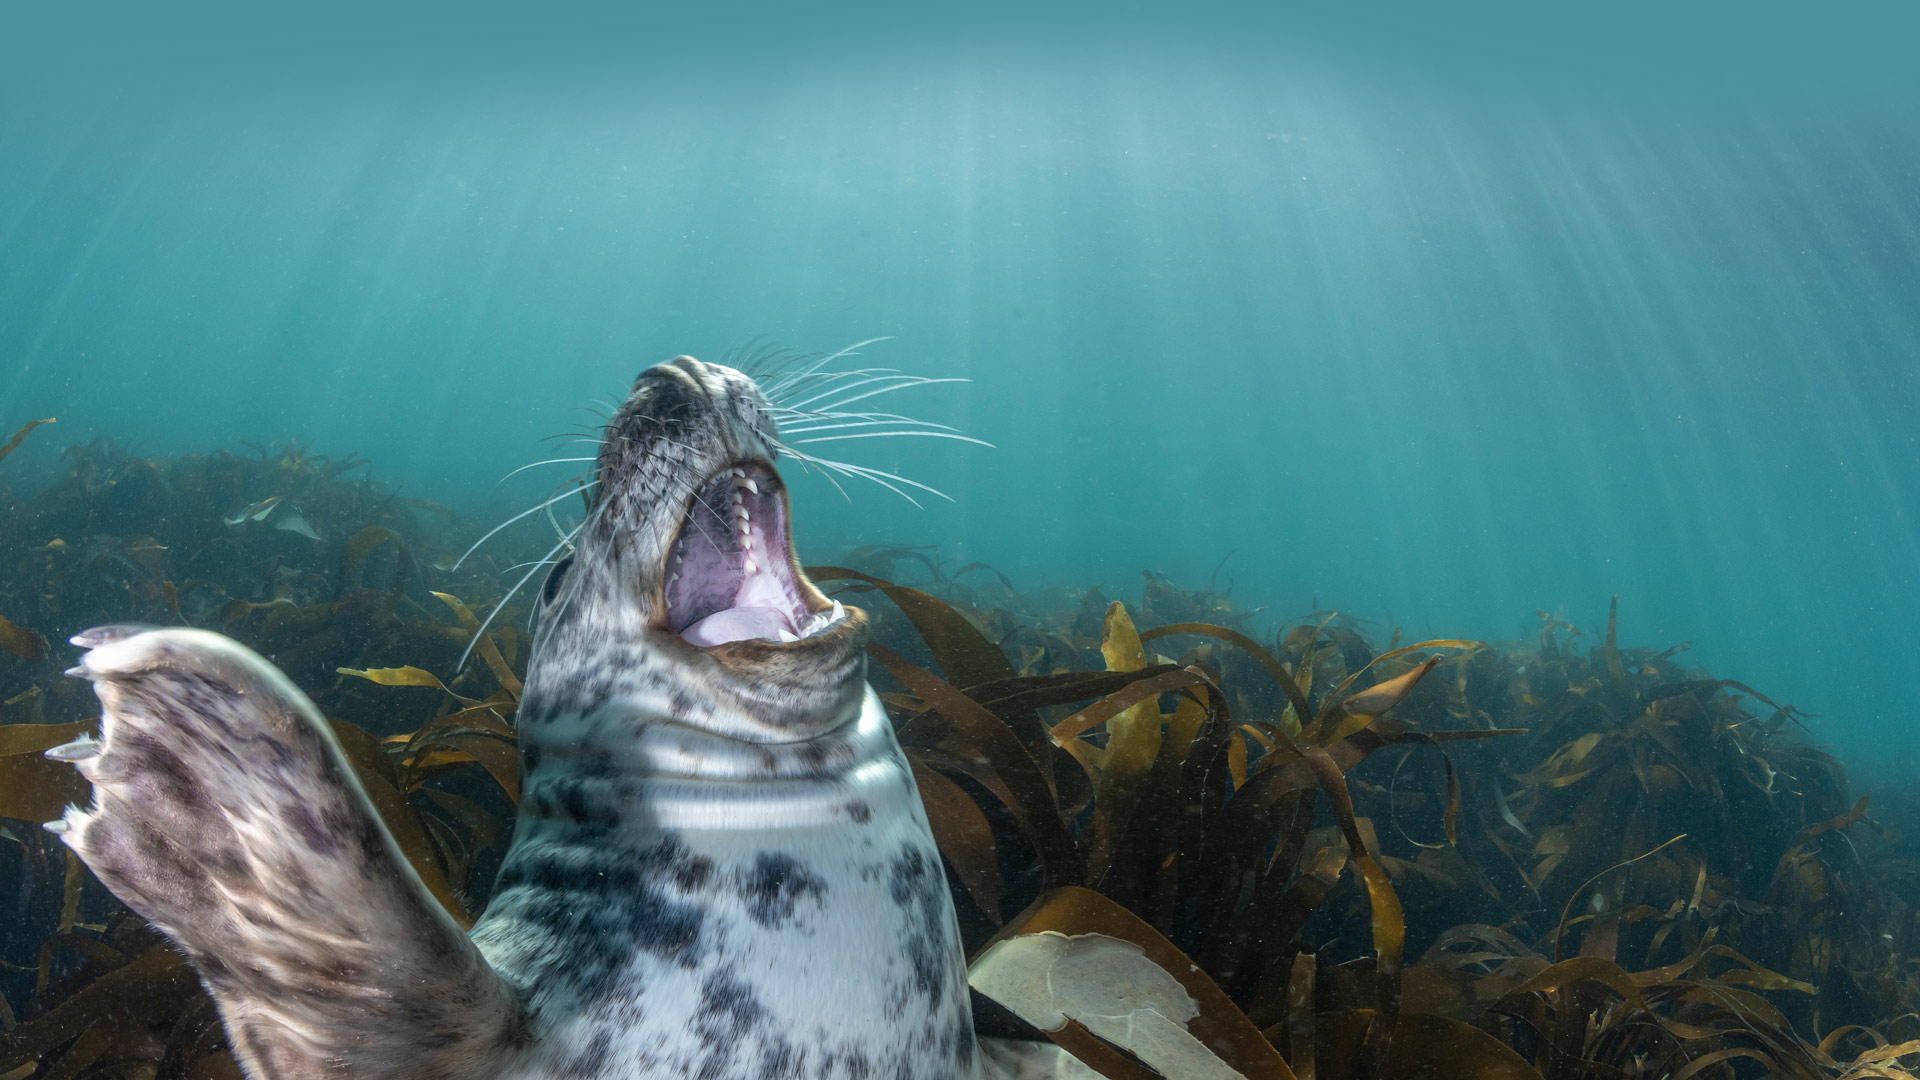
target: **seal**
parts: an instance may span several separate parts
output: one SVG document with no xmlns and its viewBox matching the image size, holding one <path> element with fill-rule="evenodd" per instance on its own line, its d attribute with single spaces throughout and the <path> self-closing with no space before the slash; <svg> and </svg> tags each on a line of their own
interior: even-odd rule
<svg viewBox="0 0 1920 1080">
<path fill-rule="evenodd" d="M 435 902 L 397 849 L 316 707 L 271 664 L 227 638 L 194 629 L 96 628 L 72 639 L 88 651 L 72 673 L 92 680 L 102 705 L 101 734 L 51 751 L 93 782 L 93 803 L 49 824 L 106 885 L 186 952 L 218 1006 L 237 1060 L 250 1077 L 571 1080 L 618 1078 L 974 1079 L 991 1071 L 973 1030 L 962 947 L 938 852 L 906 760 L 864 672 L 865 612 L 825 598 L 794 558 L 774 411 L 756 382 L 737 370 L 681 356 L 643 372 L 600 439 L 592 510 L 538 595 L 539 620 L 518 715 L 523 796 L 492 901 L 469 936 Z"/>
</svg>

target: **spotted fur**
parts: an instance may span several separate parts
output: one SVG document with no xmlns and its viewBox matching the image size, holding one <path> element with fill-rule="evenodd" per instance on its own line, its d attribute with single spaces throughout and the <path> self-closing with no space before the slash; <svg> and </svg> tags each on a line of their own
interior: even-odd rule
<svg viewBox="0 0 1920 1080">
<path fill-rule="evenodd" d="M 598 460 L 597 502 L 571 556 L 547 582 L 519 717 L 523 778 L 519 816 L 492 902 L 470 935 L 463 935 L 408 867 L 313 705 L 268 663 L 229 640 L 196 630 L 101 630 L 76 638 L 103 703 L 102 740 L 60 749 L 96 785 L 93 805 L 52 824 L 107 885 L 186 950 L 219 1005 L 241 1066 L 253 1077 L 793 1080 L 971 1080 L 989 1068 L 973 1034 L 961 946 L 937 850 L 904 757 L 863 671 L 865 616 L 857 608 L 824 633 L 786 644 L 755 640 L 699 648 L 664 628 L 663 575 L 697 484 L 734 462 L 773 460 L 768 402 L 743 374 L 683 357 L 645 372 L 608 427 Z M 791 565 L 811 611 L 828 604 Z"/>
</svg>

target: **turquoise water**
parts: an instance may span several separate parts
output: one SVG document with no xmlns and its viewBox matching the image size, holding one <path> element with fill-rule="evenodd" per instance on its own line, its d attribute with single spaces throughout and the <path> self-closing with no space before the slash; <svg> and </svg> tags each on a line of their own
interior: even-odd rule
<svg viewBox="0 0 1920 1080">
<path fill-rule="evenodd" d="M 1885 12 L 1817 28 L 1758 16 L 1534 25 L 1498 11 L 1448 24 L 1389 19 L 1386 27 L 1122 11 L 1014 28 L 1013 17 L 729 13 L 736 19 L 398 20 L 347 8 L 309 25 L 52 25 L 10 41 L 0 114 L 0 427 L 57 414 L 8 466 L 46 467 L 61 447 L 106 434 L 146 455 L 303 437 L 320 453 L 368 455 L 378 478 L 485 517 L 533 502 L 572 466 L 497 479 L 544 456 L 646 365 L 682 351 L 715 360 L 759 342 L 823 351 L 886 335 L 861 361 L 973 381 L 898 394 L 894 407 L 956 425 L 996 446 L 872 439 L 820 446 L 948 492 L 919 510 L 883 491 L 795 478 L 804 558 L 828 562 L 861 542 L 938 543 L 952 560 L 986 560 L 1028 588 L 1054 579 L 1133 596 L 1145 568 L 1200 587 L 1224 558 L 1236 601 L 1282 619 L 1329 606 L 1420 636 L 1527 637 L 1541 608 L 1596 632 L 1616 592 L 1627 643 L 1692 643 L 1700 663 L 1806 708 L 1857 775 L 1904 779 L 1920 751 L 1908 714 L 1919 628 L 1920 97 Z"/>
</svg>

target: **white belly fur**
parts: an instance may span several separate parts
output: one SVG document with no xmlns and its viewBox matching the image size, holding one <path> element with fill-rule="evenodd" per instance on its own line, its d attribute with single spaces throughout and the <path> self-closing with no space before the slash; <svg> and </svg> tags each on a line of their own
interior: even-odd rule
<svg viewBox="0 0 1920 1080">
<path fill-rule="evenodd" d="M 981 1073 L 950 896 L 917 792 L 878 699 L 869 689 L 853 732 L 854 754 L 838 778 L 708 779 L 687 775 L 685 754 L 668 767 L 674 776 L 611 770 L 611 776 L 583 779 L 574 768 L 530 777 L 501 889 L 473 936 L 492 965 L 524 993 L 534 1043 L 504 1075 L 522 1080 L 609 1077 L 789 1077 L 828 1080 L 974 1078 Z M 588 718 L 574 734 L 556 730 L 540 736 L 583 754 L 606 721 Z M 672 735 L 635 741 L 628 727 L 627 748 L 673 759 Z"/>
</svg>

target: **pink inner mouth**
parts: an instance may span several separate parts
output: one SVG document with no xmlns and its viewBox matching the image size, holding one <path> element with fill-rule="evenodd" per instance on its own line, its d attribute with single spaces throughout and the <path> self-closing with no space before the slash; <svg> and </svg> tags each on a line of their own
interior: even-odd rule
<svg viewBox="0 0 1920 1080">
<path fill-rule="evenodd" d="M 668 627 L 691 643 L 703 647 L 744 640 L 795 641 L 823 632 L 845 614 L 840 605 L 817 613 L 810 611 L 791 565 L 785 503 L 780 496 L 780 482 L 769 466 L 753 461 L 723 469 L 699 488 L 667 561 L 665 595 Z"/>
</svg>

